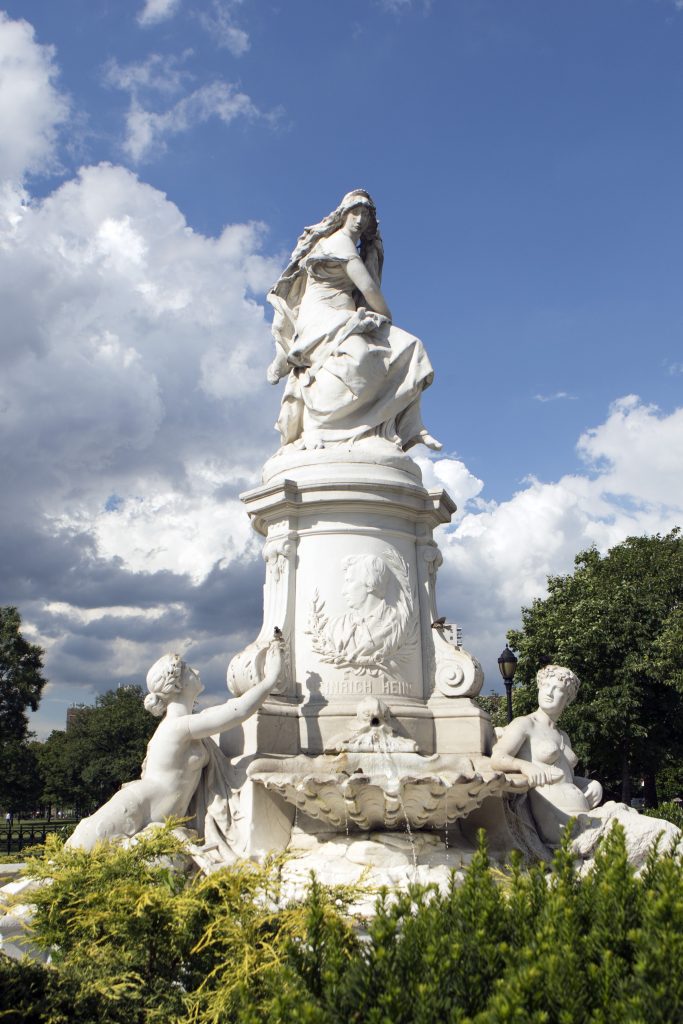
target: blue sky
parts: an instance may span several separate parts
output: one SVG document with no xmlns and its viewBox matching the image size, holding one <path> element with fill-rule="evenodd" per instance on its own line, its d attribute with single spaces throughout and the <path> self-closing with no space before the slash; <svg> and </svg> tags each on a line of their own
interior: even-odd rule
<svg viewBox="0 0 683 1024">
<path fill-rule="evenodd" d="M 0 602 L 19 604 L 31 635 L 46 647 L 50 688 L 33 725 L 42 733 L 63 723 L 65 708 L 123 680 L 139 679 L 162 650 L 179 645 L 204 673 L 208 701 L 220 698 L 228 658 L 258 629 L 262 563 L 236 494 L 257 481 L 260 464 L 274 449 L 278 393 L 262 379 L 271 345 L 264 296 L 304 224 L 320 219 L 350 187 L 367 187 L 377 200 L 386 250 L 384 289 L 397 323 L 424 339 L 437 375 L 422 404 L 427 427 L 446 445 L 444 457 L 423 467 L 428 483 L 447 485 L 461 508 L 455 525 L 441 537 L 440 610 L 463 624 L 466 644 L 484 663 L 490 690 L 506 628 L 516 624 L 521 604 L 542 593 L 546 573 L 569 571 L 575 552 L 593 542 L 603 549 L 631 534 L 668 529 L 683 519 L 683 291 L 681 284 L 683 145 L 683 4 L 670 0 L 376 0 L 338 2 L 235 0 L 6 2 L 0 26 L 0 249 L 5 379 L 0 385 L 4 479 Z"/>
</svg>

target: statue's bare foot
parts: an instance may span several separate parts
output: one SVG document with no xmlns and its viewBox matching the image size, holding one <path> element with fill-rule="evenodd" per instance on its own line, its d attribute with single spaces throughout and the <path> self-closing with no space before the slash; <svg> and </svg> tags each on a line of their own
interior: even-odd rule
<svg viewBox="0 0 683 1024">
<path fill-rule="evenodd" d="M 303 442 L 303 448 L 307 450 L 323 449 L 325 445 L 321 435 L 315 431 L 311 431 L 302 438 Z"/>
<path fill-rule="evenodd" d="M 441 442 L 440 442 L 427 432 L 420 435 L 420 442 L 430 449 L 436 451 L 440 451 L 444 448 Z"/>
</svg>

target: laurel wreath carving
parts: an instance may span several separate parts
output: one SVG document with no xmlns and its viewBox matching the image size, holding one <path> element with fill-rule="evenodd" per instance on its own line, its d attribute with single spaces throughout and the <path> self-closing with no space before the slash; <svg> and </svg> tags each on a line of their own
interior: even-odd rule
<svg viewBox="0 0 683 1024">
<path fill-rule="evenodd" d="M 352 669 L 355 674 L 369 674 L 377 676 L 382 672 L 395 676 L 410 659 L 419 643 L 419 621 L 415 612 L 416 594 L 407 563 L 398 553 L 389 551 L 380 556 L 390 572 L 392 581 L 379 612 L 372 620 L 351 609 L 343 616 L 331 617 L 327 614 L 324 601 L 316 588 L 313 595 L 308 625 L 306 632 L 311 638 L 311 646 L 322 662 Z M 368 643 L 368 632 L 375 626 L 376 641 L 373 645 Z M 358 634 L 365 627 L 364 641 L 359 641 Z"/>
</svg>

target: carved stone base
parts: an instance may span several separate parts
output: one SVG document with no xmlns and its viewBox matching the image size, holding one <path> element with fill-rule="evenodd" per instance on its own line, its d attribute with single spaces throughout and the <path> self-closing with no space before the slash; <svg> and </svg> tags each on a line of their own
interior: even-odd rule
<svg viewBox="0 0 683 1024">
<path fill-rule="evenodd" d="M 433 716 L 435 750 L 443 754 L 468 754 L 475 752 L 490 755 L 495 736 L 489 715 L 469 698 L 452 699 L 446 698 L 436 692 L 428 702 L 428 707 Z"/>
<path fill-rule="evenodd" d="M 322 754 L 325 750 L 329 750 L 337 738 L 351 729 L 361 701 L 349 699 L 331 704 L 304 704 L 301 708 L 301 751 L 311 755 Z M 413 700 L 393 700 L 391 707 L 391 713 L 404 735 L 412 740 L 421 752 L 431 753 L 434 749 L 434 725 L 432 713 L 423 701 Z M 360 700 L 367 700 L 372 698 L 365 697 Z"/>
<path fill-rule="evenodd" d="M 256 530 L 265 537 L 264 624 L 256 640 L 232 660 L 227 676 L 232 692 L 245 692 L 261 674 L 266 647 L 276 627 L 283 632 L 288 663 L 275 700 L 268 703 L 258 719 L 269 717 L 287 702 L 299 710 L 298 750 L 319 754 L 354 720 L 359 703 L 368 697 L 383 700 L 404 734 L 426 755 L 441 750 L 434 721 L 448 702 L 466 701 L 463 719 L 471 719 L 458 746 L 451 740 L 444 749 L 478 754 L 489 748 L 482 722 L 473 720 L 469 697 L 479 692 L 484 677 L 477 662 L 458 644 L 457 629 L 438 619 L 434 586 L 441 556 L 432 536 L 434 528 L 449 521 L 455 505 L 444 491 L 426 491 L 417 464 L 390 443 L 377 439 L 318 451 L 284 450 L 266 463 L 263 486 L 242 495 Z M 287 726 L 287 740 L 276 734 L 270 743 L 265 720 L 253 753 L 298 753 Z M 427 703 L 434 693 L 443 698 L 432 706 Z"/>
<path fill-rule="evenodd" d="M 288 813 L 342 832 L 445 828 L 511 785 L 503 773 L 492 771 L 485 755 L 491 750 L 492 734 L 488 716 L 470 700 L 480 689 L 484 678 L 478 662 L 461 647 L 458 629 L 438 616 L 435 588 L 441 555 L 432 535 L 435 528 L 449 522 L 456 506 L 445 492 L 425 490 L 417 464 L 387 441 L 374 439 L 317 451 L 305 451 L 289 446 L 266 463 L 263 485 L 242 496 L 255 529 L 265 538 L 264 624 L 256 640 L 232 660 L 227 677 L 232 692 L 244 692 L 261 676 L 266 647 L 277 627 L 283 633 L 287 664 L 276 693 L 246 726 L 239 749 L 232 738 L 226 753 L 239 758 L 247 777 L 245 810 L 272 799 L 278 849 L 282 847 Z M 246 820 L 247 848 L 257 857 L 263 844 Z"/>
</svg>

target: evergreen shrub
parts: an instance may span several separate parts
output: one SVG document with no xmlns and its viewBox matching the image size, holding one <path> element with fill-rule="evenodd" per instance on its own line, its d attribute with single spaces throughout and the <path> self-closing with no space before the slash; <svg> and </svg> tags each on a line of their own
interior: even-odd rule
<svg viewBox="0 0 683 1024">
<path fill-rule="evenodd" d="M 647 809 L 642 812 L 650 816 L 668 821 L 675 825 L 683 831 L 683 806 L 675 801 L 667 801 L 661 803 L 655 808 Z"/>
<path fill-rule="evenodd" d="M 483 837 L 463 882 L 444 893 L 417 884 L 402 894 L 379 893 L 374 919 L 359 924 L 350 911 L 354 891 L 328 888 L 313 879 L 305 900 L 284 901 L 278 860 L 259 868 L 248 863 L 189 880 L 171 867 L 182 848 L 168 828 L 127 850 L 104 845 L 91 854 L 63 849 L 59 838 L 51 836 L 44 859 L 31 863 L 33 876 L 53 880 L 31 895 L 36 905 L 34 943 L 54 950 L 51 966 L 0 957 L 0 1022 L 10 1024 L 394 1024 L 683 1024 L 683 866 L 677 854 L 653 855 L 639 878 L 627 863 L 622 830 L 616 825 L 602 845 L 590 874 L 580 878 L 567 845 L 558 851 L 550 870 L 541 865 L 526 869 L 515 859 L 506 873 L 490 865 Z"/>
</svg>

